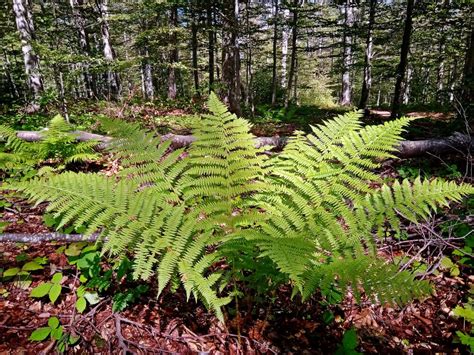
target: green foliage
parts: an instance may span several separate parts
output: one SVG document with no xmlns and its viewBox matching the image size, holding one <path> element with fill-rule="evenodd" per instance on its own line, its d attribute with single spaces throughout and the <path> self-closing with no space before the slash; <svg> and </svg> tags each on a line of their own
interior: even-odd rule
<svg viewBox="0 0 474 355">
<path fill-rule="evenodd" d="M 49 337 L 52 341 L 57 341 L 57 348 L 59 353 L 63 353 L 69 345 L 73 345 L 80 339 L 64 332 L 64 329 L 57 317 L 50 317 L 48 320 L 47 327 L 41 327 L 34 330 L 30 335 L 29 340 L 34 341 L 38 341 L 40 342 L 45 340 Z"/>
<path fill-rule="evenodd" d="M 113 298 L 113 302 L 112 311 L 114 312 L 118 312 L 122 311 L 127 308 L 130 304 L 135 303 L 142 295 L 148 291 L 148 285 L 139 285 L 138 287 L 130 289 L 124 292 L 119 292 L 115 294 Z"/>
<path fill-rule="evenodd" d="M 338 355 L 357 355 L 362 353 L 357 352 L 356 349 L 359 343 L 356 331 L 355 329 L 351 328 L 345 332 L 343 336 L 342 343 L 337 350 L 335 354 Z"/>
<path fill-rule="evenodd" d="M 454 315 L 460 317 L 464 318 L 468 322 L 469 322 L 471 326 L 471 330 L 469 334 L 461 331 L 456 331 L 456 334 L 459 338 L 462 344 L 468 346 L 471 352 L 474 352 L 474 329 L 472 326 L 474 323 L 474 311 L 473 300 L 470 298 L 468 303 L 464 304 L 464 306 L 457 306 L 454 310 Z"/>
<path fill-rule="evenodd" d="M 27 142 L 17 137 L 15 130 L 7 126 L 0 125 L 0 139 L 6 142 L 0 153 L 0 171 L 2 170 L 8 175 L 13 176 L 31 178 L 37 171 L 34 169 L 42 162 L 49 160 L 57 164 L 65 164 L 93 160 L 97 159 L 97 155 L 93 149 L 98 143 L 94 141 L 80 142 L 76 142 L 76 135 L 72 132 L 72 128 L 61 116 L 57 115 L 49 122 L 48 128 L 41 130 L 42 140 L 37 142 Z M 61 170 L 64 166 L 59 165 L 58 169 Z M 56 169 L 48 168 L 53 171 Z"/>
<path fill-rule="evenodd" d="M 27 289 L 31 285 L 32 281 L 31 272 L 44 269 L 43 265 L 47 263 L 47 258 L 37 257 L 31 261 L 27 262 L 21 267 L 15 267 L 4 270 L 2 275 L 3 279 L 8 280 L 12 280 L 15 286 L 23 289 Z M 23 257 L 17 258 L 17 261 L 26 261 L 28 258 L 27 254 Z"/>
<path fill-rule="evenodd" d="M 101 230 L 103 251 L 123 258 L 130 251 L 134 253 L 133 278 L 146 280 L 157 274 L 159 295 L 170 285 L 181 284 L 188 295 L 199 299 L 223 321 L 222 307 L 232 301 L 227 286 L 232 280 L 244 280 L 253 289 L 268 270 L 271 276 L 266 285 L 270 286 L 290 280 L 296 293 L 300 293 L 306 299 L 319 289 L 324 295 L 343 294 L 349 287 L 358 298 L 364 293 L 373 299 L 382 302 L 403 302 L 429 293 L 431 288 L 426 281 L 416 281 L 414 275 L 380 259 L 376 256 L 376 242 L 386 227 L 400 230 L 400 217 L 413 221 L 427 217 L 434 208 L 474 192 L 474 187 L 435 180 L 396 183 L 391 186 L 370 187 L 369 182 L 380 182 L 378 176 L 370 171 L 380 166 L 381 159 L 390 157 L 401 139 L 400 135 L 410 120 L 404 118 L 376 126 L 361 127 L 359 112 L 350 112 L 313 129 L 310 135 L 297 134 L 277 157 L 269 160 L 255 145 L 247 122 L 229 113 L 215 95 L 211 95 L 208 106 L 211 112 L 195 123 L 193 134 L 196 138 L 184 159 L 182 150 L 169 151 L 170 143 L 143 131 L 136 125 L 104 119 L 103 126 L 115 137 L 109 149 L 122 163 L 123 169 L 117 177 L 111 178 L 96 174 L 66 173 L 19 184 L 15 187 L 37 202 L 50 201 L 49 210 L 62 219 L 59 228 L 73 221 L 77 225 L 87 225 L 86 235 Z M 78 258 L 77 265 L 94 265 L 94 252 Z M 230 268 L 214 268 L 215 262 L 226 262 Z"/>
<path fill-rule="evenodd" d="M 36 298 L 40 298 L 44 297 L 48 295 L 50 302 L 54 304 L 60 295 L 62 290 L 62 286 L 61 286 L 63 275 L 62 273 L 57 273 L 52 276 L 51 282 L 43 282 L 39 284 L 39 285 L 32 289 L 30 296 Z"/>
</svg>

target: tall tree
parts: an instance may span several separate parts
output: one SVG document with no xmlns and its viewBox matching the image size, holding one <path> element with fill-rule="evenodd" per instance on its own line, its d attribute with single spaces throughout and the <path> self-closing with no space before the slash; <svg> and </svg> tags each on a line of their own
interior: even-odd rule
<svg viewBox="0 0 474 355">
<path fill-rule="evenodd" d="M 169 55 L 168 83 L 168 99 L 176 100 L 177 94 L 177 84 L 176 65 L 179 61 L 179 55 L 177 39 L 178 39 L 177 33 L 178 27 L 178 8 L 176 5 L 172 5 L 170 12 L 170 24 L 171 30 L 170 43 L 171 49 Z"/>
<path fill-rule="evenodd" d="M 192 63 L 193 75 L 194 87 L 195 95 L 199 95 L 199 78 L 198 57 L 198 45 L 199 45 L 198 41 L 199 19 L 198 9 L 192 5 L 195 3 L 192 0 L 191 5 L 191 37 Z"/>
<path fill-rule="evenodd" d="M 372 68 L 373 46 L 373 30 L 375 23 L 375 19 L 377 0 L 369 0 L 369 17 L 367 30 L 366 45 L 364 59 L 364 72 L 363 83 L 361 92 L 361 96 L 359 104 L 360 109 L 366 109 L 369 97 L 372 84 Z"/>
<path fill-rule="evenodd" d="M 341 8 L 344 13 L 343 38 L 343 59 L 342 84 L 340 100 L 339 99 L 340 104 L 346 106 L 351 105 L 351 97 L 352 89 L 350 73 L 351 68 L 352 46 L 352 29 L 354 22 L 354 0 L 345 0 L 344 4 Z"/>
<path fill-rule="evenodd" d="M 98 6 L 101 18 L 100 17 L 103 52 L 106 61 L 109 66 L 112 66 L 115 59 L 115 53 L 111 43 L 108 18 L 109 18 L 108 0 L 99 0 Z M 107 80 L 108 92 L 109 98 L 117 99 L 120 93 L 120 82 L 119 75 L 111 68 L 109 68 L 107 74 Z"/>
<path fill-rule="evenodd" d="M 72 15 L 72 23 L 76 30 L 77 35 L 78 45 L 80 55 L 85 56 L 90 56 L 90 47 L 88 37 L 86 31 L 86 20 L 82 12 L 82 8 L 84 5 L 84 0 L 70 0 L 70 4 Z M 95 81 L 92 77 L 87 68 L 87 64 L 85 65 L 82 63 L 78 63 L 81 68 L 82 66 L 82 73 L 83 79 L 86 89 L 86 94 L 88 98 L 93 98 L 91 97 L 97 96 Z"/>
<path fill-rule="evenodd" d="M 39 66 L 39 58 L 33 48 L 32 43 L 35 38 L 35 31 L 33 18 L 28 0 L 13 0 L 13 9 L 15 16 L 16 24 L 21 40 L 21 46 L 23 54 L 25 70 L 27 77 L 27 85 L 32 95 L 35 100 L 39 98 L 43 90 L 43 83 Z"/>
<path fill-rule="evenodd" d="M 392 118 L 399 117 L 400 113 L 400 109 L 402 98 L 402 89 L 406 71 L 408 63 L 408 55 L 410 47 L 410 43 L 412 31 L 413 23 L 413 18 L 414 0 L 407 0 L 407 6 L 404 30 L 402 43 L 400 55 L 400 61 L 397 68 L 396 77 L 396 82 L 393 99 L 391 115 Z"/>
<path fill-rule="evenodd" d="M 223 100 L 228 105 L 231 112 L 241 115 L 241 104 L 240 106 L 241 94 L 240 59 L 240 51 L 238 38 L 239 24 L 239 0 L 224 0 L 222 6 L 222 19 L 223 23 L 222 42 L 222 81 L 224 85 Z"/>
<path fill-rule="evenodd" d="M 292 45 L 290 65 L 287 87 L 286 88 L 285 103 L 285 107 L 288 107 L 294 83 L 297 59 L 297 49 L 298 27 L 298 16 L 299 10 L 300 0 L 293 0 L 293 2 L 290 10 L 292 14 Z"/>
<path fill-rule="evenodd" d="M 465 62 L 463 75 L 462 94 L 462 101 L 464 105 L 464 110 L 467 121 L 470 123 L 474 121 L 474 55 L 474 29 L 471 28 L 470 34 L 468 37 L 468 41 L 467 48 L 465 56 Z"/>
<path fill-rule="evenodd" d="M 282 36 L 282 48 L 281 71 L 281 86 L 282 88 L 286 88 L 287 84 L 287 65 L 288 49 L 289 33 L 289 29 L 286 23 L 287 18 L 289 17 L 290 13 L 288 9 L 284 9 L 283 14 L 283 21 L 285 24 L 283 25 Z"/>
<path fill-rule="evenodd" d="M 208 64 L 209 86 L 209 91 L 213 91 L 214 82 L 215 78 L 214 77 L 214 73 L 215 59 L 214 55 L 215 51 L 214 32 L 214 23 L 213 19 L 214 19 L 213 13 L 214 7 L 213 1 L 209 1 L 207 4 L 206 14 L 208 37 Z"/>
<path fill-rule="evenodd" d="M 273 30 L 272 56 L 272 100 L 271 98 L 272 106 L 276 104 L 278 84 L 277 71 L 277 63 L 278 57 L 277 53 L 278 39 L 278 26 L 279 4 L 279 0 L 273 0 L 273 19 L 274 23 Z"/>
</svg>

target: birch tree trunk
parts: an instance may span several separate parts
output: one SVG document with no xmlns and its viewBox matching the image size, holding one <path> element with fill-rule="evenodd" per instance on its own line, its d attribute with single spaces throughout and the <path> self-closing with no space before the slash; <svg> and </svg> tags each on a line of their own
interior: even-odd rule
<svg viewBox="0 0 474 355">
<path fill-rule="evenodd" d="M 344 12 L 343 39 L 343 64 L 342 83 L 340 100 L 339 101 L 341 105 L 347 106 L 351 105 L 351 90 L 352 92 L 350 69 L 351 63 L 352 49 L 351 44 L 352 40 L 352 36 L 351 32 L 354 21 L 354 0 L 346 0 L 344 5 L 340 10 Z"/>
<path fill-rule="evenodd" d="M 115 53 L 112 46 L 110 38 L 109 26 L 108 21 L 109 14 L 108 9 L 108 0 L 102 0 L 99 4 L 99 8 L 101 16 L 101 30 L 104 56 L 109 65 L 112 65 L 115 59 Z M 120 82 L 118 74 L 113 70 L 109 69 L 107 74 L 107 78 L 108 92 L 109 98 L 118 98 L 120 90 Z"/>
<path fill-rule="evenodd" d="M 223 9 L 222 59 L 222 81 L 224 85 L 223 100 L 228 106 L 230 111 L 238 115 L 241 115 L 241 108 L 240 104 L 241 96 L 240 57 L 240 52 L 238 36 L 239 22 L 239 4 L 238 0 L 224 0 Z"/>
<path fill-rule="evenodd" d="M 287 84 L 287 63 L 288 51 L 289 31 L 288 27 L 285 23 L 283 26 L 282 37 L 282 50 L 281 73 L 281 86 L 282 88 L 286 88 Z M 290 10 L 286 9 L 283 12 L 283 21 L 286 22 L 286 20 L 289 16 L 289 11 Z"/>
<path fill-rule="evenodd" d="M 362 88 L 361 93 L 361 98 L 359 104 L 359 109 L 365 109 L 369 98 L 370 92 L 372 85 L 372 68 L 373 46 L 373 29 L 375 22 L 375 16 L 377 0 L 370 0 L 369 9 L 369 21 L 367 31 L 366 46 L 364 64 L 364 75 Z"/>
<path fill-rule="evenodd" d="M 29 2 L 28 0 L 13 0 L 13 9 L 15 16 L 16 25 L 20 36 L 22 50 L 23 54 L 25 70 L 27 77 L 27 86 L 35 101 L 39 98 L 43 90 L 43 84 L 39 66 L 39 56 L 33 51 L 32 43 L 35 38 L 35 30 Z"/>
<path fill-rule="evenodd" d="M 153 100 L 154 98 L 154 90 L 152 70 L 152 64 L 151 66 L 148 50 L 145 50 L 144 54 L 144 58 L 142 61 L 142 89 L 145 99 L 149 100 Z"/>
<path fill-rule="evenodd" d="M 273 107 L 276 104 L 278 84 L 277 79 L 277 54 L 278 32 L 278 24 L 279 4 L 279 0 L 273 0 L 273 9 L 274 29 L 273 33 L 272 56 L 273 61 L 272 64 L 272 103 Z"/>
<path fill-rule="evenodd" d="M 297 53 L 297 41 L 298 31 L 297 27 L 298 23 L 298 12 L 299 0 L 293 0 L 291 12 L 292 12 L 292 47 L 290 65 L 287 87 L 286 88 L 285 103 L 285 107 L 288 107 L 289 104 L 293 86 L 296 67 Z"/>
<path fill-rule="evenodd" d="M 407 73 L 406 77 L 405 84 L 403 92 L 403 102 L 406 106 L 410 101 L 411 89 L 411 83 L 413 75 L 413 70 L 410 65 L 407 69 Z"/>
<path fill-rule="evenodd" d="M 410 45 L 411 36 L 412 30 L 412 19 L 414 4 L 414 0 L 407 0 L 407 7 L 405 23 L 399 64 L 397 68 L 396 77 L 396 82 L 393 99 L 391 117 L 394 118 L 399 117 L 400 113 L 400 109 L 402 97 L 402 90 L 403 82 L 405 75 L 408 63 L 408 56 Z"/>
</svg>

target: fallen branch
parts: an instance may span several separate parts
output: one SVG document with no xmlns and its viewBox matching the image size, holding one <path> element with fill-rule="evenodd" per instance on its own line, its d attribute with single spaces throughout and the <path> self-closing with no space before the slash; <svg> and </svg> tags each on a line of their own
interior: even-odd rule
<svg viewBox="0 0 474 355">
<path fill-rule="evenodd" d="M 448 137 L 423 140 L 409 141 L 410 140 L 402 141 L 398 149 L 398 156 L 404 158 L 420 156 L 424 154 L 443 155 L 456 152 L 464 154 L 468 153 L 474 149 L 474 139 L 467 135 L 456 132 Z M 272 136 L 274 137 L 256 137 L 256 147 L 269 146 L 278 149 L 282 149 L 288 140 L 288 137 Z M 196 138 L 191 135 L 179 135 L 170 133 L 162 136 L 162 140 L 171 140 L 173 149 L 184 147 L 190 145 Z M 83 141 L 96 140 L 101 143 L 99 148 L 105 148 L 112 138 L 107 136 L 100 135 L 82 131 L 74 131 L 77 141 Z M 38 141 L 42 139 L 41 131 L 18 131 L 17 137 L 29 142 Z"/>
<path fill-rule="evenodd" d="M 95 234 L 88 236 L 77 234 L 48 233 L 27 234 L 5 233 L 0 235 L 0 243 L 8 242 L 21 243 L 40 243 L 53 241 L 70 243 L 71 242 L 77 242 L 81 241 L 94 242 L 98 240 L 99 234 Z"/>
</svg>

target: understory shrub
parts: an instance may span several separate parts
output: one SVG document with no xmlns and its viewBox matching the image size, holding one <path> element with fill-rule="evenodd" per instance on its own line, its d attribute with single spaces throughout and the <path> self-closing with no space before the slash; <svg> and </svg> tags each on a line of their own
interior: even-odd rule
<svg viewBox="0 0 474 355">
<path fill-rule="evenodd" d="M 376 242 L 385 235 L 387 228 L 399 233 L 401 217 L 414 222 L 429 215 L 433 209 L 474 192 L 474 187 L 437 180 L 421 180 L 397 182 L 390 186 L 382 184 L 373 170 L 380 166 L 381 160 L 392 156 L 410 119 L 403 118 L 380 125 L 361 127 L 359 112 L 347 113 L 312 129 L 312 134 L 297 133 L 280 154 L 272 157 L 262 154 L 265 148 L 257 149 L 247 121 L 229 113 L 214 94 L 209 101 L 210 112 L 194 123 L 193 132 L 196 139 L 185 154 L 184 149 L 170 150 L 171 143 L 141 130 L 137 125 L 103 119 L 102 126 L 115 138 L 108 148 L 121 162 L 123 168 L 117 176 L 68 172 L 17 184 L 16 188 L 37 203 L 50 201 L 48 209 L 61 219 L 58 229 L 69 223 L 88 226 L 85 234 L 101 231 L 102 252 L 124 257 L 130 252 L 134 255 L 133 278 L 146 280 L 157 276 L 159 295 L 171 285 L 171 289 L 182 286 L 188 295 L 200 300 L 223 321 L 222 307 L 229 303 L 237 290 L 230 284 L 235 280 L 248 282 L 248 287 L 272 288 L 290 281 L 295 293 L 307 300 L 317 289 L 324 295 L 336 288 L 343 292 L 349 289 L 358 299 L 363 292 L 374 301 L 400 303 L 429 294 L 431 287 L 427 281 L 419 281 L 408 271 L 399 272 L 398 268 L 377 256 Z"/>
</svg>

